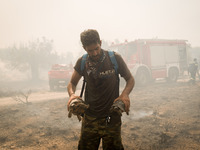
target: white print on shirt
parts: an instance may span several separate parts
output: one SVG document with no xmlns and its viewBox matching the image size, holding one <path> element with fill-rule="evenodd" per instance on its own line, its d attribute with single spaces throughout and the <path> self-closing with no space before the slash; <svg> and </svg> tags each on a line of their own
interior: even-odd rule
<svg viewBox="0 0 200 150">
<path fill-rule="evenodd" d="M 99 77 L 102 78 L 107 78 L 114 74 L 115 74 L 115 70 L 113 69 L 105 71 L 99 73 Z"/>
</svg>

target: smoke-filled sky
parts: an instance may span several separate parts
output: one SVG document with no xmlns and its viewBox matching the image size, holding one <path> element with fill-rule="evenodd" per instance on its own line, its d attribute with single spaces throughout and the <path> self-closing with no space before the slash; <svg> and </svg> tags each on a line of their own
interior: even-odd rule
<svg viewBox="0 0 200 150">
<path fill-rule="evenodd" d="M 0 48 L 6 47 L 15 43 L 16 44 L 27 42 L 43 36 L 49 39 L 53 39 L 56 51 L 62 52 L 67 51 L 80 51 L 80 33 L 84 30 L 90 28 L 96 29 L 100 32 L 101 39 L 111 42 L 118 38 L 122 43 L 126 39 L 129 41 L 137 39 L 148 38 L 179 39 L 184 39 L 189 41 L 193 47 L 200 46 L 200 0 L 0 0 Z"/>
</svg>

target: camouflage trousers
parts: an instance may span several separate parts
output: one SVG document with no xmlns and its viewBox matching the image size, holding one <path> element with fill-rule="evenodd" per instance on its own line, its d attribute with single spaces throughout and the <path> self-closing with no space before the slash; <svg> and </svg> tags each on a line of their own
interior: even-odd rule
<svg viewBox="0 0 200 150">
<path fill-rule="evenodd" d="M 102 144 L 103 150 L 124 150 L 122 143 L 121 136 L 121 116 L 120 116 L 117 114 L 113 114 L 112 116 L 111 114 L 110 122 L 106 121 L 108 119 L 104 118 L 98 119 L 86 115 L 83 117 L 82 124 L 80 140 L 79 141 L 78 150 L 98 150 L 98 149 L 100 142 L 101 138 L 102 140 Z"/>
</svg>

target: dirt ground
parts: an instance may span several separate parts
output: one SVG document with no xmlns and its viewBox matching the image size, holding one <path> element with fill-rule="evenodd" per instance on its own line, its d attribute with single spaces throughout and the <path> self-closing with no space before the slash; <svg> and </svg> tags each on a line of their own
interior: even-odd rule
<svg viewBox="0 0 200 150">
<path fill-rule="evenodd" d="M 199 80 L 196 85 L 190 85 L 184 81 L 180 81 L 171 85 L 164 82 L 155 83 L 146 87 L 134 89 L 130 96 L 131 100 L 131 104 L 130 115 L 128 116 L 124 113 L 122 117 L 123 124 L 122 127 L 122 137 L 125 150 L 196 150 L 200 149 L 200 84 Z M 76 150 L 79 137 L 81 124 L 75 116 L 69 119 L 67 116 L 68 114 L 66 107 L 67 102 L 65 94 L 65 91 L 52 93 L 47 91 L 43 92 L 33 93 L 29 104 L 16 103 L 16 102 L 5 103 L 5 98 L 0 98 L 0 149 L 5 150 L 9 149 L 42 150 L 46 150 L 57 149 Z M 39 98 L 36 96 L 45 97 L 46 100 L 37 101 L 33 101 Z M 52 95 L 56 95 L 52 100 Z"/>
</svg>

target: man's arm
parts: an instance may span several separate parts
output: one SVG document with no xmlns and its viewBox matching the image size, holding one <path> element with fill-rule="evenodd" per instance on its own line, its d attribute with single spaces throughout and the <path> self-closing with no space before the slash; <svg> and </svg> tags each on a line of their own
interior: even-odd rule
<svg viewBox="0 0 200 150">
<path fill-rule="evenodd" d="M 132 75 L 128 77 L 124 77 L 124 78 L 126 81 L 126 85 L 124 89 L 121 94 L 115 101 L 119 100 L 119 99 L 123 101 L 125 105 L 125 110 L 128 115 L 129 111 L 130 105 L 130 100 L 129 95 L 133 88 L 135 84 L 135 81 L 133 76 Z"/>
<path fill-rule="evenodd" d="M 76 87 L 78 83 L 81 78 L 81 76 L 75 69 L 72 75 L 71 79 L 67 87 L 68 92 L 69 96 L 68 104 L 67 105 L 69 111 L 69 105 L 72 100 L 77 98 L 80 97 L 75 95 Z"/>
</svg>

